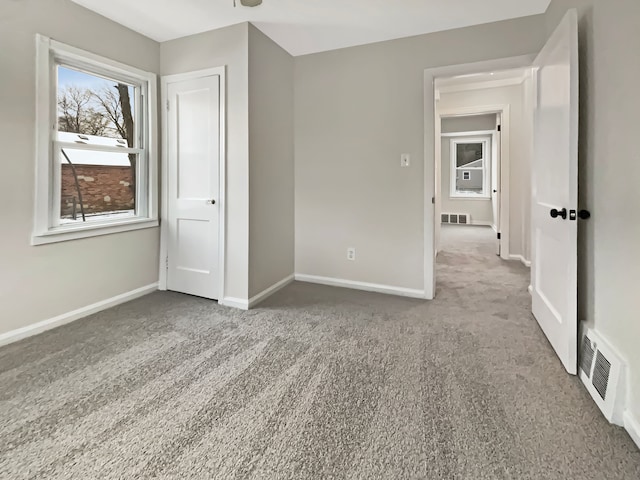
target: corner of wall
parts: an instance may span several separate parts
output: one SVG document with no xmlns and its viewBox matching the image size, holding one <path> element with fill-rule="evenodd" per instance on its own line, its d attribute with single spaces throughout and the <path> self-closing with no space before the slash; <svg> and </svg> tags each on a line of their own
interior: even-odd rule
<svg viewBox="0 0 640 480">
<path fill-rule="evenodd" d="M 248 96 L 249 190 L 249 304 L 253 305 L 274 291 L 274 287 L 293 275 L 294 265 L 294 204 L 293 75 L 293 57 L 254 25 L 249 24 L 248 64 L 249 72 Z"/>
</svg>

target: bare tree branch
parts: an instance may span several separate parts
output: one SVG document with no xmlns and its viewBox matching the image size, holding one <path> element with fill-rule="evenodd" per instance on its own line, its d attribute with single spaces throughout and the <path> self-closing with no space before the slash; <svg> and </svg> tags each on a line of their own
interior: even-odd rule
<svg viewBox="0 0 640 480">
<path fill-rule="evenodd" d="M 68 86 L 58 97 L 59 130 L 73 133 L 93 135 L 104 135 L 108 129 L 109 119 L 94 105 L 92 92 L 87 89 L 81 89 L 75 86 Z"/>
</svg>

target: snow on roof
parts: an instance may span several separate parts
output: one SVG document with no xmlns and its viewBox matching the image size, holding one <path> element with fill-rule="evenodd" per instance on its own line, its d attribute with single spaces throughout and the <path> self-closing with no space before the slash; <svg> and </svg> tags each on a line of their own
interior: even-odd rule
<svg viewBox="0 0 640 480">
<path fill-rule="evenodd" d="M 478 159 L 480 160 L 473 161 L 458 167 L 459 168 L 463 169 L 466 168 L 478 168 L 482 167 L 482 165 L 483 159 Z"/>
<path fill-rule="evenodd" d="M 130 166 L 130 162 L 127 153 L 121 153 L 64 148 L 64 150 L 71 162 L 75 165 L 92 165 L 115 166 Z M 89 145 L 109 146 L 125 148 L 127 145 L 125 140 L 99 136 L 79 134 L 67 132 L 58 132 L 58 140 L 62 142 L 75 143 Z M 60 159 L 61 163 L 67 163 L 66 158 L 61 154 Z"/>
</svg>

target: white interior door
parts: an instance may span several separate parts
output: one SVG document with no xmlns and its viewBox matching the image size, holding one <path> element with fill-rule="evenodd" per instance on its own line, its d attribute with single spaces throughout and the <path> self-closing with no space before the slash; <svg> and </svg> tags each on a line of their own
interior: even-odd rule
<svg viewBox="0 0 640 480">
<path fill-rule="evenodd" d="M 501 252 L 500 227 L 500 183 L 501 173 L 500 169 L 501 143 L 501 114 L 496 114 L 496 133 L 493 137 L 491 176 L 491 194 L 493 219 L 492 219 L 494 231 L 496 232 L 496 255 L 500 256 Z"/>
<path fill-rule="evenodd" d="M 219 299 L 219 226 L 220 204 L 219 198 L 220 180 L 220 78 L 217 74 L 169 83 L 167 87 L 168 115 L 167 120 L 168 176 L 167 203 L 167 289 L 212 299 Z"/>
<path fill-rule="evenodd" d="M 537 98 L 534 122 L 534 156 L 532 172 L 532 309 L 534 315 L 566 369 L 571 374 L 577 374 L 577 353 L 578 335 L 577 312 L 577 222 L 575 213 L 577 208 L 578 140 L 578 50 L 577 13 L 572 9 L 566 15 L 537 58 L 533 66 L 537 68 Z"/>
</svg>

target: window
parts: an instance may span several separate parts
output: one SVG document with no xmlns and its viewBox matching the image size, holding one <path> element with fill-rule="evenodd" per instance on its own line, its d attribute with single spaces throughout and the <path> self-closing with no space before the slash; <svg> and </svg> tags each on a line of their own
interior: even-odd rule
<svg viewBox="0 0 640 480">
<path fill-rule="evenodd" d="M 489 172 L 491 161 L 491 146 L 492 140 L 491 136 L 478 136 L 480 137 L 456 138 L 451 139 L 451 171 L 450 197 L 457 198 L 490 198 L 489 187 Z"/>
<path fill-rule="evenodd" d="M 148 227 L 157 225 L 157 162 L 155 145 L 156 133 L 156 76 L 54 41 L 42 36 L 37 36 L 37 169 L 35 227 L 32 244 L 47 243 Z"/>
</svg>

